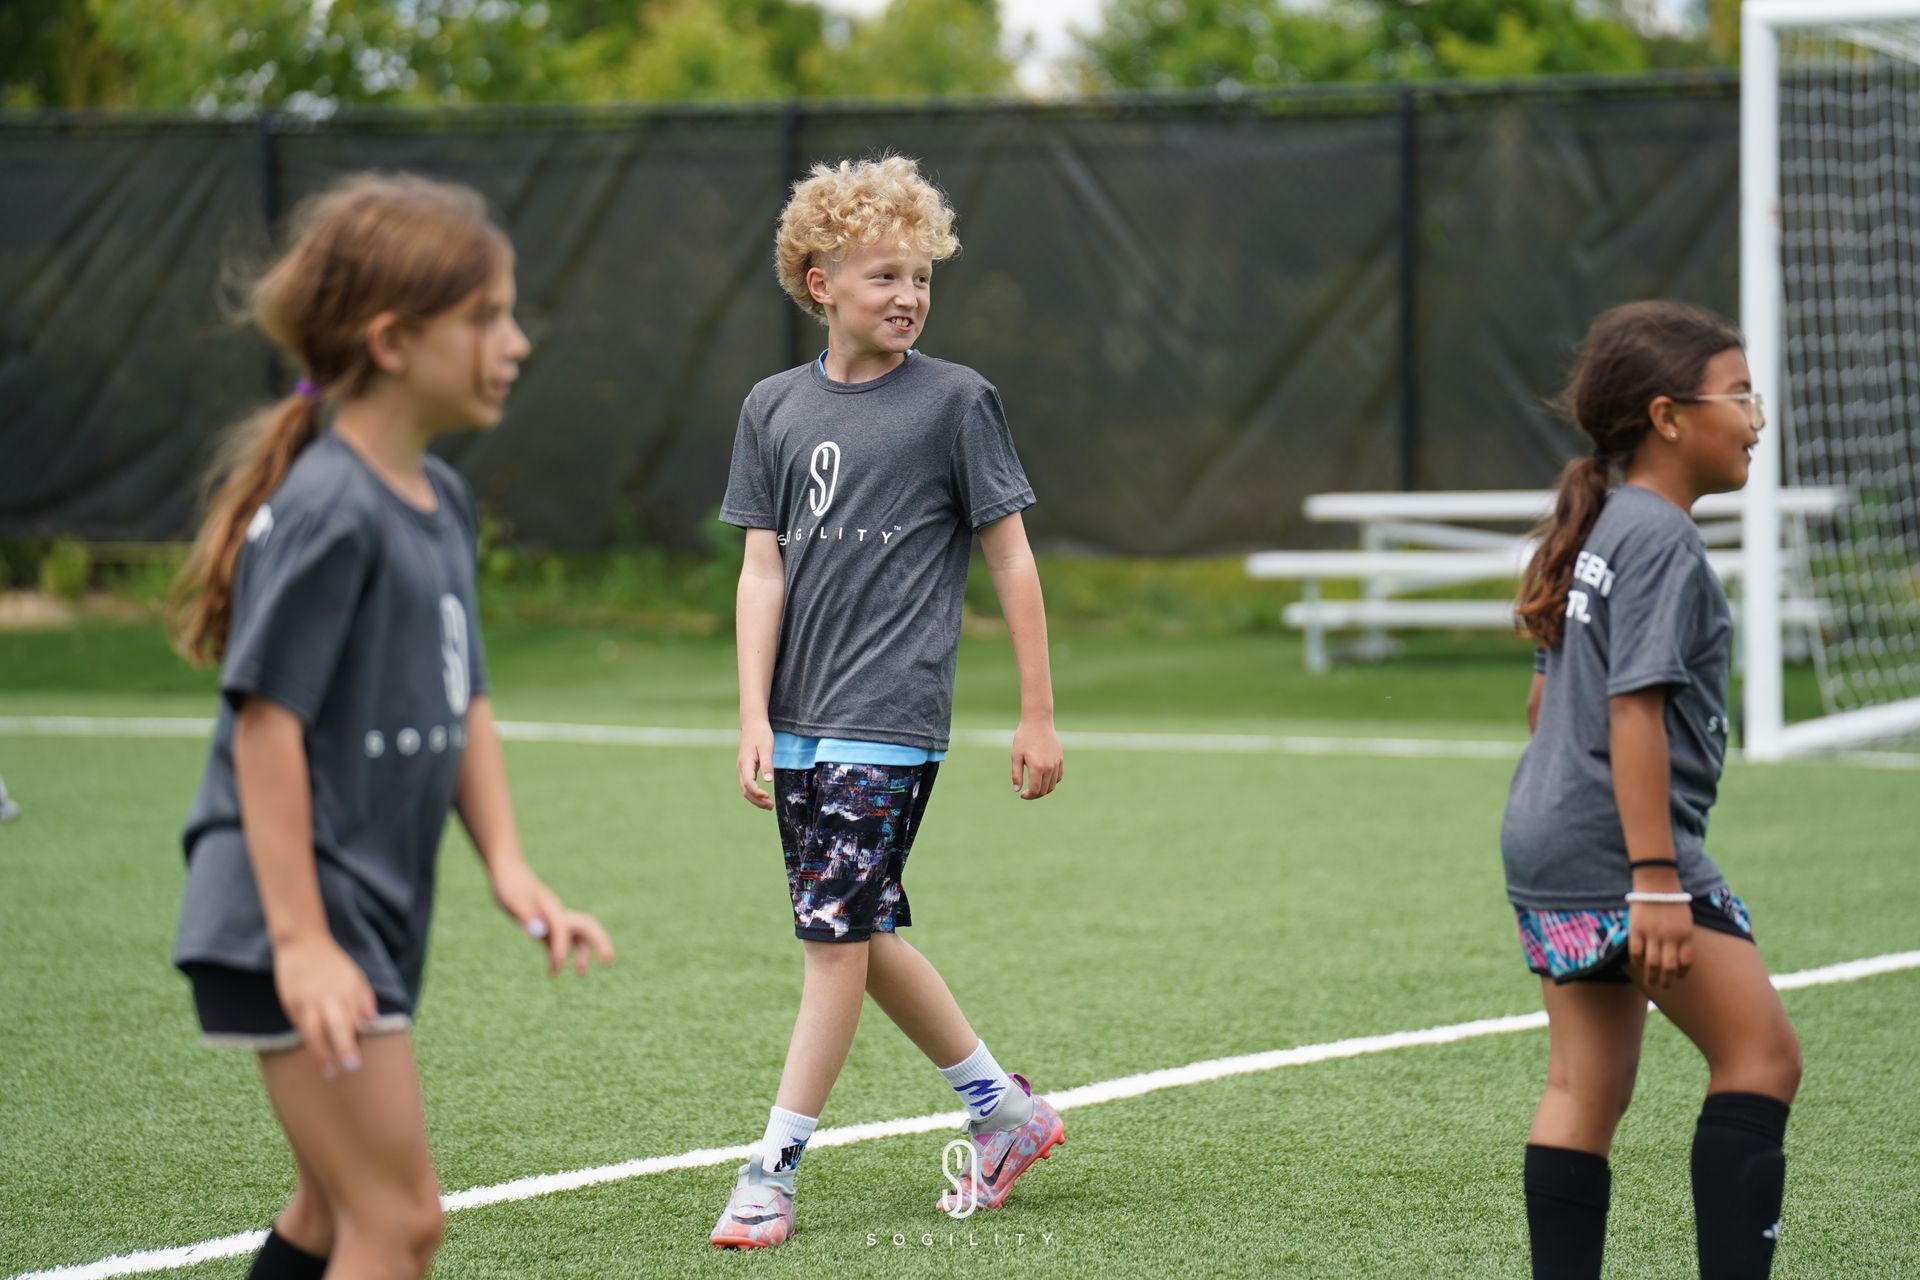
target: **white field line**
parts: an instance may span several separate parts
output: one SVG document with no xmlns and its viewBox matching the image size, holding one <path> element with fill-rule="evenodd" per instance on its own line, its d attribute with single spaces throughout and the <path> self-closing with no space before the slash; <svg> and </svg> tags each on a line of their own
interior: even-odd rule
<svg viewBox="0 0 1920 1280">
<path fill-rule="evenodd" d="M 1524 744 L 1517 740 L 1152 732 L 1066 731 L 1059 735 L 1066 749 L 1150 753 L 1505 759 L 1516 758 Z M 737 745 L 738 733 L 725 729 L 502 721 L 498 729 L 507 741 L 639 747 L 725 748 Z M 212 733 L 212 719 L 193 717 L 95 717 L 45 716 L 0 716 L 0 736 L 199 739 Z M 1920 770 L 1920 753 L 1858 751 L 1836 753 L 1821 759 L 1864 767 Z M 1006 748 L 1011 741 L 1009 731 L 961 730 L 951 735 L 955 746 Z"/>
<path fill-rule="evenodd" d="M 1062 1112 L 1252 1073 L 1541 1028 L 1548 1022 L 1543 1011 L 1209 1060 L 1094 1083 L 1045 1095 Z M 744 1145 L 646 1158 L 566 1172 L 526 1177 L 443 1196 L 447 1212 L 526 1199 L 659 1173 L 727 1164 L 746 1159 L 750 1148 Z M 12 1280 L 96 1280 L 189 1267 L 206 1260 L 241 1255 L 257 1250 L 266 1232 L 251 1231 L 188 1245 L 121 1255 L 94 1262 L 25 1273 Z M 1775 976 L 1772 983 L 1782 991 L 1856 981 L 1875 976 L 1920 968 L 1920 950 L 1883 955 Z M 820 1130 L 807 1145 L 812 1149 L 959 1128 L 964 1114 L 958 1111 Z"/>
</svg>

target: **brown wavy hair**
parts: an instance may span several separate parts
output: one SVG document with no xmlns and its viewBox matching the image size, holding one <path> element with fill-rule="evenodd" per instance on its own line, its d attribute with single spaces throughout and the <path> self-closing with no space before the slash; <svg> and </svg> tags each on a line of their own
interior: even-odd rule
<svg viewBox="0 0 1920 1280">
<path fill-rule="evenodd" d="M 1594 443 L 1593 453 L 1568 463 L 1560 475 L 1553 514 L 1534 532 L 1540 543 L 1523 575 L 1516 598 L 1516 622 L 1539 646 L 1556 647 L 1564 635 L 1566 602 L 1575 560 L 1605 504 L 1614 467 L 1625 467 L 1652 426 L 1649 407 L 1656 397 L 1691 394 L 1701 386 L 1707 364 L 1719 353 L 1744 346 L 1740 333 L 1728 322 L 1705 310 L 1670 301 L 1645 301 L 1616 306 L 1598 315 L 1587 333 L 1568 384 L 1555 406 Z"/>
<path fill-rule="evenodd" d="M 223 657 L 231 618 L 233 570 L 249 524 L 302 452 L 321 432 L 325 402 L 363 393 L 376 371 L 364 340 L 369 324 L 382 313 L 396 313 L 405 324 L 420 324 L 456 306 L 511 264 L 511 249 L 503 232 L 488 218 L 483 198 L 467 187 L 405 174 L 366 173 L 349 177 L 303 204 L 293 216 L 289 246 L 248 289 L 246 315 L 300 370 L 304 385 L 245 419 L 230 432 L 208 477 L 206 515 L 169 599 L 170 627 L 176 649 L 196 664 L 213 664 Z"/>
</svg>

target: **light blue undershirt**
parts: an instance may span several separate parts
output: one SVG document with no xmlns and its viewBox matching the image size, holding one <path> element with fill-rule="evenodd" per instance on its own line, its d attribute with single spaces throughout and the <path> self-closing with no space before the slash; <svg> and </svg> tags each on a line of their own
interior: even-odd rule
<svg viewBox="0 0 1920 1280">
<path fill-rule="evenodd" d="M 834 763 L 912 766 L 945 760 L 946 752 L 884 742 L 811 737 L 776 731 L 774 738 L 774 768 L 785 770 L 804 770 L 824 762 Z"/>
<path fill-rule="evenodd" d="M 827 350 L 823 349 L 815 362 L 821 376 L 829 381 L 834 381 L 827 375 L 826 364 Z M 913 357 L 919 354 L 917 350 L 911 348 L 905 353 L 909 357 Z"/>
</svg>

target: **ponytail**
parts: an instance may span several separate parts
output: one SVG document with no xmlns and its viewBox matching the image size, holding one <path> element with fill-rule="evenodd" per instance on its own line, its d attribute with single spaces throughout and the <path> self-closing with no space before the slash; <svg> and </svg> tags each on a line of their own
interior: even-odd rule
<svg viewBox="0 0 1920 1280">
<path fill-rule="evenodd" d="M 1515 605 L 1516 621 L 1539 646 L 1551 648 L 1559 645 L 1565 629 L 1565 603 L 1571 586 L 1575 560 L 1597 520 L 1607 497 L 1610 465 L 1604 454 L 1596 453 L 1569 463 L 1560 475 L 1553 514 L 1534 532 L 1539 544 L 1522 577 Z"/>
<path fill-rule="evenodd" d="M 237 558 L 254 516 L 285 478 L 297 457 L 318 437 L 321 417 L 319 399 L 305 394 L 303 389 L 241 423 L 230 435 L 209 480 L 215 486 L 204 521 L 171 593 L 169 609 L 174 648 L 190 661 L 202 665 L 216 664 L 224 654 L 232 612 L 232 585 Z"/>
</svg>

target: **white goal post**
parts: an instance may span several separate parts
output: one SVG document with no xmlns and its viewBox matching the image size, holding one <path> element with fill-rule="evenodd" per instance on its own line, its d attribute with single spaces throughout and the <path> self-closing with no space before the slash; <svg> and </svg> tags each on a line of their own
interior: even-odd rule
<svg viewBox="0 0 1920 1280">
<path fill-rule="evenodd" d="M 1920 0 L 1748 0 L 1743 9 L 1741 105 L 1741 320 L 1756 388 L 1765 396 L 1770 422 L 1756 451 L 1743 503 L 1744 750 L 1750 759 L 1770 760 L 1920 733 Z M 1793 587 L 1825 601 L 1831 618 L 1811 644 L 1823 702 L 1820 714 L 1790 724 L 1785 716 L 1781 601 Z M 1848 494 L 1830 522 L 1782 515 L 1778 497 L 1784 485 L 1838 486 Z"/>
</svg>

